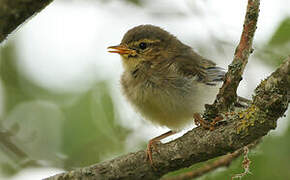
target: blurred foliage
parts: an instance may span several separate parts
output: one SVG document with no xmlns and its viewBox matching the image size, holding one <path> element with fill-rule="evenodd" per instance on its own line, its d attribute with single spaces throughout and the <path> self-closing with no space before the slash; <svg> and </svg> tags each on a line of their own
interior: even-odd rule
<svg viewBox="0 0 290 180">
<path fill-rule="evenodd" d="M 272 37 L 268 42 L 262 49 L 257 52 L 257 56 L 261 59 L 268 64 L 276 67 L 277 66 L 281 64 L 286 58 L 286 57 L 290 55 L 290 17 L 286 17 L 280 24 L 276 30 Z"/>
<path fill-rule="evenodd" d="M 274 45 L 285 45 L 285 44 L 290 42 L 290 17 L 286 17 L 281 23 L 274 34 L 270 40 L 268 44 L 273 46 Z"/>
<path fill-rule="evenodd" d="M 8 112 L 17 104 L 22 101 L 28 100 L 29 98 L 26 93 L 24 93 L 20 87 L 20 83 L 19 79 L 20 77 L 18 72 L 14 66 L 16 59 L 15 49 L 13 45 L 14 43 L 15 42 L 11 42 L 4 46 L 2 47 L 0 55 L 0 76 L 4 86 L 6 96 L 5 97 L 5 106 L 4 106 L 7 112 Z"/>
<path fill-rule="evenodd" d="M 130 3 L 141 6 L 143 2 L 140 0 L 125 0 L 129 3 Z"/>
<path fill-rule="evenodd" d="M 107 158 L 124 151 L 125 144 L 125 140 L 130 131 L 118 124 L 118 116 L 115 111 L 115 107 L 109 91 L 108 82 L 100 82 L 86 92 L 77 94 L 51 92 L 39 86 L 20 73 L 16 53 L 14 42 L 10 41 L 1 48 L 0 55 L 0 78 L 4 96 L 0 95 L 0 100 L 4 105 L 4 111 L 0 116 L 0 160 L 1 174 L 12 175 L 26 167 L 37 166 L 50 166 L 67 169 L 86 166 Z"/>
<path fill-rule="evenodd" d="M 64 138 L 63 143 L 64 152 L 70 157 L 64 166 L 68 168 L 73 167 L 78 167 L 87 166 L 109 157 L 112 153 L 121 154 L 124 150 L 124 145 L 125 139 L 129 131 L 118 125 L 116 119 L 118 118 L 115 114 L 114 110 L 114 105 L 108 91 L 107 84 L 103 82 L 98 84 L 95 88 L 82 96 L 79 101 L 71 106 L 63 108 L 63 112 L 67 118 L 64 125 L 66 127 L 64 130 Z"/>
</svg>

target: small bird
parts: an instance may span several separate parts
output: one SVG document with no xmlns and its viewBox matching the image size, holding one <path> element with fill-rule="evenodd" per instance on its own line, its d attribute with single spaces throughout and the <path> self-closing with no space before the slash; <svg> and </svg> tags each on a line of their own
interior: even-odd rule
<svg viewBox="0 0 290 180">
<path fill-rule="evenodd" d="M 174 36 L 168 32 L 156 26 L 150 25 L 140 25 L 129 30 L 124 36 L 120 44 L 116 46 L 112 46 L 108 47 L 111 53 L 117 53 L 121 55 L 124 70 L 121 79 L 122 90 L 127 99 L 132 105 L 145 119 L 150 121 L 157 125 L 169 127 L 170 131 L 150 140 L 147 146 L 147 157 L 152 165 L 152 147 L 155 148 L 156 142 L 181 130 L 189 124 L 193 122 L 192 118 L 194 114 L 203 112 L 205 104 L 212 103 L 214 100 L 219 88 L 219 84 L 223 81 L 225 74 L 224 70 L 211 61 L 206 59 L 194 52 L 192 48 L 184 44 Z"/>
</svg>

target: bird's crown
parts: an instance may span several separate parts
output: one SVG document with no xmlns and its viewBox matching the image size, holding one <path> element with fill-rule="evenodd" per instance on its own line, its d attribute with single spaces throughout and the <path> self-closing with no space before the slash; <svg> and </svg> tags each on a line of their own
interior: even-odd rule
<svg viewBox="0 0 290 180">
<path fill-rule="evenodd" d="M 175 37 L 168 32 L 156 26 L 150 25 L 139 25 L 129 30 L 124 36 L 122 40 L 122 43 L 126 44 L 130 44 L 130 43 L 142 40 L 154 40 L 164 42 L 168 41 L 173 38 Z"/>
</svg>

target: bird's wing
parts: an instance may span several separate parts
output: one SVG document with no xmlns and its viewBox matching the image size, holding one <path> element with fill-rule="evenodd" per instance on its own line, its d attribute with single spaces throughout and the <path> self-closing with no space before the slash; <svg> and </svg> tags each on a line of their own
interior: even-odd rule
<svg viewBox="0 0 290 180">
<path fill-rule="evenodd" d="M 219 67 L 213 62 L 202 57 L 193 51 L 192 52 L 192 49 L 190 53 L 184 53 L 184 55 L 179 55 L 181 56 L 176 57 L 175 62 L 177 66 L 179 72 L 187 76 L 192 76 L 197 77 L 197 81 L 204 83 L 208 85 L 215 85 L 219 82 L 224 80 L 225 73 L 224 69 Z"/>
</svg>

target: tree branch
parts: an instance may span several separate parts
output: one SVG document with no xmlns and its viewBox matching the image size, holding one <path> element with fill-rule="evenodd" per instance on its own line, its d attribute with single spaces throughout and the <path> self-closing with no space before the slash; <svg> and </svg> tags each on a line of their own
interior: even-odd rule
<svg viewBox="0 0 290 180">
<path fill-rule="evenodd" d="M 288 107 L 290 94 L 290 57 L 273 73 L 256 88 L 253 102 L 251 106 L 245 109 L 227 117 L 222 125 L 217 126 L 213 131 L 204 130 L 201 126 L 188 132 L 180 138 L 165 144 L 157 144 L 158 153 L 153 151 L 154 166 L 158 170 L 154 170 L 148 161 L 147 163 L 145 150 L 140 151 L 122 156 L 109 161 L 99 163 L 92 166 L 57 175 L 46 179 L 49 180 L 76 179 L 157 179 L 169 172 L 220 156 L 236 150 L 255 141 L 268 133 L 272 129 L 276 128 L 276 122 L 279 117 L 283 116 Z"/>
<path fill-rule="evenodd" d="M 205 117 L 209 120 L 218 116 L 218 113 L 225 112 L 232 108 L 237 99 L 237 95 L 236 92 L 239 84 L 242 79 L 242 75 L 244 71 L 246 65 L 248 61 L 249 55 L 253 52 L 252 45 L 253 40 L 256 28 L 257 28 L 257 20 L 258 20 L 260 0 L 248 0 L 248 2 L 246 14 L 243 27 L 243 31 L 240 40 L 239 44 L 236 49 L 233 61 L 228 67 L 228 72 L 226 73 L 224 82 L 213 105 L 206 105 Z"/>
<path fill-rule="evenodd" d="M 14 30 L 21 24 L 26 20 L 31 17 L 38 12 L 39 12 L 44 8 L 50 3 L 54 0 L 0 0 L 0 43 Z"/>
</svg>

